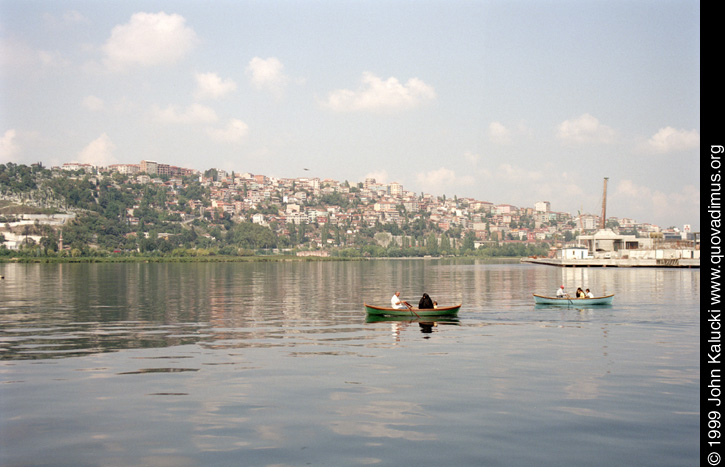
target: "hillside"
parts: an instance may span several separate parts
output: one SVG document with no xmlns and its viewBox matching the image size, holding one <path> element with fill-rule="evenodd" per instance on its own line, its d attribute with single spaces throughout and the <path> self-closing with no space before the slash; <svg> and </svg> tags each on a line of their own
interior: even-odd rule
<svg viewBox="0 0 725 467">
<path fill-rule="evenodd" d="M 0 163 L 0 229 L 3 255 L 60 256 L 103 256 L 126 255 L 179 256 L 245 256 L 286 252 L 348 257 L 449 255 L 520 256 L 547 253 L 550 244 L 539 237 L 531 242 L 535 221 L 526 211 L 502 217 L 483 206 L 474 206 L 472 200 L 446 200 L 425 195 L 395 198 L 364 186 L 317 179 L 272 180 L 265 177 L 218 179 L 215 171 L 202 175 L 173 178 L 167 176 L 125 175 L 116 172 L 92 173 L 43 168 L 41 164 L 27 166 Z M 572 225 L 561 223 L 567 232 Z M 553 229 L 547 225 L 541 231 L 548 232 Z"/>
</svg>

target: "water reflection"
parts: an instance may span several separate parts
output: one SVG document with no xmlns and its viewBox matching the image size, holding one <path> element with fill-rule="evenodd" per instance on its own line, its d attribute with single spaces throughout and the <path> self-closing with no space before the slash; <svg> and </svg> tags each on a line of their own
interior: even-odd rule
<svg viewBox="0 0 725 467">
<path fill-rule="evenodd" d="M 425 291 L 440 303 L 464 303 L 459 316 L 505 321 L 514 318 L 516 313 L 533 309 L 532 293 L 554 291 L 560 285 L 589 287 L 598 293 L 617 293 L 614 310 L 629 303 L 675 304 L 685 290 L 687 296 L 699 296 L 699 271 L 662 269 L 550 268 L 534 265 L 483 263 L 471 260 L 402 260 L 398 261 L 281 263 L 39 264 L 1 264 L 3 302 L 0 306 L 0 359 L 58 358 L 127 349 L 200 344 L 214 349 L 307 344 L 330 338 L 356 340 L 367 331 L 361 324 L 375 324 L 375 319 L 365 319 L 362 302 L 386 303 L 392 291 L 399 290 L 410 301 Z M 416 323 L 422 334 L 434 335 L 442 324 L 459 324 L 458 320 L 424 319 Z M 582 313 L 603 313 L 603 307 L 577 309 Z M 402 319 L 395 327 L 394 335 L 411 324 Z M 548 310 L 535 306 L 539 318 L 549 319 Z M 641 316 L 648 317 L 657 310 L 647 307 Z"/>
<path fill-rule="evenodd" d="M 129 465 L 339 465 L 377 462 L 398 465 L 626 465 L 650 458 L 650 465 L 692 465 L 697 456 L 699 373 L 699 271 L 548 268 L 534 265 L 445 260 L 403 260 L 344 263 L 161 264 L 35 265 L 1 264 L 0 306 L 0 399 L 3 403 L 1 465 Z M 387 303 L 395 289 L 410 301 L 427 292 L 440 303 L 464 303 L 456 318 L 367 317 L 362 303 Z M 613 306 L 584 308 L 534 307 L 532 293 L 553 292 L 561 283 L 617 293 Z M 601 452 L 617 452 L 617 459 L 601 458 Z M 521 450 L 521 438 L 533 448 Z"/>
<path fill-rule="evenodd" d="M 394 342 L 400 342 L 403 331 L 419 330 L 423 334 L 423 338 L 428 339 L 432 333 L 440 331 L 442 326 L 456 326 L 460 325 L 460 321 L 457 317 L 443 316 L 437 317 L 433 316 L 429 316 L 418 318 L 387 316 L 378 316 L 368 315 L 365 322 L 369 324 L 382 323 L 389 323 L 392 337 Z"/>
<path fill-rule="evenodd" d="M 388 401 L 374 401 L 362 406 L 357 404 L 340 407 L 336 410 L 339 420 L 331 423 L 331 429 L 337 434 L 347 436 L 359 436 L 371 438 L 401 438 L 411 441 L 432 441 L 437 439 L 435 434 L 415 430 L 416 425 L 425 425 L 429 417 L 422 405 L 408 401 L 392 400 Z"/>
</svg>

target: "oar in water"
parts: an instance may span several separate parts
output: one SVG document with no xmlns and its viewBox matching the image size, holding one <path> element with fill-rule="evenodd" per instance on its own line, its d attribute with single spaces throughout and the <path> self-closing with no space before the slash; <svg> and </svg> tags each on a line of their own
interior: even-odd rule
<svg viewBox="0 0 725 467">
<path fill-rule="evenodd" d="M 410 304 L 406 302 L 402 302 L 408 307 L 409 311 L 410 311 L 414 314 L 420 319 L 420 316 L 415 312 Z"/>
</svg>

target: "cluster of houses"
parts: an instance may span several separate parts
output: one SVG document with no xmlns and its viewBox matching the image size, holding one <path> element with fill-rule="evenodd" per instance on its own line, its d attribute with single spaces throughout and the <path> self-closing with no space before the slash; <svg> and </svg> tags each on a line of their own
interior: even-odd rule
<svg viewBox="0 0 725 467">
<path fill-rule="evenodd" d="M 217 169 L 207 172 L 207 177 L 195 170 L 145 160 L 137 164 L 120 164 L 100 168 L 87 164 L 69 163 L 62 166 L 63 170 L 82 170 L 98 176 L 115 172 L 134 177 L 138 183 L 153 183 L 166 185 L 169 193 L 166 209 L 177 210 L 184 221 L 201 215 L 216 218 L 221 213 L 226 213 L 238 220 L 248 220 L 257 224 L 276 227 L 286 231 L 290 225 L 338 226 L 350 233 L 377 223 L 402 225 L 423 218 L 435 224 L 443 232 L 455 229 L 474 232 L 477 242 L 495 241 L 532 242 L 573 240 L 576 234 L 596 231 L 601 223 L 598 215 L 580 213 L 576 218 L 567 213 L 552 211 L 549 201 L 542 201 L 525 208 L 467 198 L 449 198 L 407 191 L 398 183 L 380 183 L 371 178 L 355 184 L 328 179 L 312 178 L 278 178 L 248 173 L 235 173 Z M 637 231 L 640 237 L 658 237 L 688 240 L 688 228 L 664 231 L 658 226 L 623 218 L 607 218 L 617 222 L 621 231 Z M 175 195 L 187 176 L 198 177 L 199 182 L 211 191 L 211 203 L 196 199 L 187 200 L 188 209 L 180 210 Z M 127 213 L 130 224 L 136 223 L 132 208 Z M 273 205 L 279 208 L 272 212 L 258 208 Z"/>
</svg>

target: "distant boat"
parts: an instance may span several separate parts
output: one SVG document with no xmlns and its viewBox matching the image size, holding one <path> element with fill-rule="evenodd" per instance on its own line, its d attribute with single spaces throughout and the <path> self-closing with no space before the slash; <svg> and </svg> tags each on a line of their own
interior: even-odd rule
<svg viewBox="0 0 725 467">
<path fill-rule="evenodd" d="M 449 316 L 457 314 L 463 304 L 454 305 L 456 306 L 439 307 L 430 309 L 406 308 L 401 309 L 389 307 L 382 307 L 364 304 L 366 311 L 368 315 L 381 316 L 406 316 L 419 317 L 424 316 L 428 317 L 435 316 Z"/>
<path fill-rule="evenodd" d="M 599 297 L 587 298 L 552 297 L 535 294 L 533 294 L 535 300 L 535 304 L 550 305 L 576 306 L 599 305 L 611 305 L 613 300 L 614 294 L 607 295 Z"/>
</svg>

